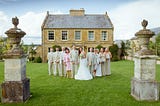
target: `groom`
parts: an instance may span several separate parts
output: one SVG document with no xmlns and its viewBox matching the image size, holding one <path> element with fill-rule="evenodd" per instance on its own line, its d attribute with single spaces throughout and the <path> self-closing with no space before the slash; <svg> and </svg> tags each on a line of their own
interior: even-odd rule
<svg viewBox="0 0 160 106">
<path fill-rule="evenodd" d="M 96 62 L 96 57 L 94 53 L 93 48 L 90 48 L 90 50 L 87 54 L 87 56 L 88 66 L 91 74 L 94 75 L 95 66 Z"/>
<path fill-rule="evenodd" d="M 72 71 L 71 69 L 72 78 L 74 78 L 74 75 L 77 74 L 79 62 L 79 56 L 77 55 L 79 55 L 77 50 L 76 49 L 76 48 L 73 44 L 72 49 L 70 53 L 71 63 Z"/>
</svg>

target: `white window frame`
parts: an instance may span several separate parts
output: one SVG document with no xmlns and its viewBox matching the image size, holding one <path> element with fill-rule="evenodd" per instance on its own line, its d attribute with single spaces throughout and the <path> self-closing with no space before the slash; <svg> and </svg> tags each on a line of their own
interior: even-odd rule
<svg viewBox="0 0 160 106">
<path fill-rule="evenodd" d="M 88 33 L 88 41 L 94 41 L 95 39 L 95 31 L 89 30 Z M 93 31 L 91 32 L 93 32 L 93 40 L 90 40 L 89 36 L 89 32 Z"/>
<path fill-rule="evenodd" d="M 48 36 L 48 41 L 54 41 L 55 39 L 55 31 L 49 31 L 47 32 Z M 53 35 L 54 39 L 49 39 L 49 32 L 53 32 Z"/>
<path fill-rule="evenodd" d="M 109 41 L 108 40 L 108 32 L 106 31 L 101 31 L 101 41 Z M 104 40 L 104 38 L 103 40 L 104 36 L 103 32 L 106 32 L 106 39 Z"/>
<path fill-rule="evenodd" d="M 74 40 L 77 41 L 81 41 L 82 35 L 80 30 L 75 30 L 74 33 Z M 80 39 L 76 39 L 76 32 L 80 32 Z"/>
<path fill-rule="evenodd" d="M 68 31 L 64 30 L 62 30 L 61 33 L 61 40 L 64 41 L 68 41 Z M 67 39 L 65 40 L 62 39 L 62 36 L 63 32 L 67 32 Z"/>
</svg>

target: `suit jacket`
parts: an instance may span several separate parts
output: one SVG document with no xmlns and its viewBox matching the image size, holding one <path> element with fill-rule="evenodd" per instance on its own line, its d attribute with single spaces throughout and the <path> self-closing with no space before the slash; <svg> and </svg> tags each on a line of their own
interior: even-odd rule
<svg viewBox="0 0 160 106">
<path fill-rule="evenodd" d="M 50 52 L 47 54 L 48 62 L 53 62 L 53 57 L 54 53 L 52 52 Z"/>
<path fill-rule="evenodd" d="M 64 61 L 65 52 L 63 51 L 61 51 L 60 54 L 60 60 L 62 61 L 63 60 Z"/>
<path fill-rule="evenodd" d="M 72 62 L 78 63 L 79 61 L 78 51 L 76 50 L 71 50 L 70 54 L 70 58 Z"/>
<path fill-rule="evenodd" d="M 97 64 L 96 63 L 96 57 L 94 53 L 92 52 L 88 52 L 87 54 L 87 58 L 88 64 L 93 65 Z"/>
<path fill-rule="evenodd" d="M 58 51 L 57 50 L 54 54 L 54 58 L 52 59 L 54 59 L 54 63 L 58 62 L 61 63 L 60 59 L 61 61 L 61 53 Z"/>
</svg>

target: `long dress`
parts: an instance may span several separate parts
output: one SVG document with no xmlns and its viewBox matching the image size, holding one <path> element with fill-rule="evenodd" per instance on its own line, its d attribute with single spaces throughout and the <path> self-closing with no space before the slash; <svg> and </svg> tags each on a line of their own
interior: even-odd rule
<svg viewBox="0 0 160 106">
<path fill-rule="evenodd" d="M 100 61 L 101 63 L 100 56 L 99 54 L 96 54 L 96 67 L 95 65 L 96 69 L 96 76 L 102 76 L 101 66 Z"/>
<path fill-rule="evenodd" d="M 105 54 L 104 53 L 100 53 L 101 63 L 101 68 L 102 76 L 106 76 L 106 61 Z"/>
<path fill-rule="evenodd" d="M 80 56 L 80 64 L 77 74 L 75 75 L 75 79 L 78 80 L 89 80 L 93 79 L 93 77 L 90 73 L 90 71 L 87 66 L 87 59 L 82 57 L 82 59 Z"/>
<path fill-rule="evenodd" d="M 110 64 L 110 54 L 108 52 L 106 55 L 106 75 L 111 75 Z"/>
</svg>

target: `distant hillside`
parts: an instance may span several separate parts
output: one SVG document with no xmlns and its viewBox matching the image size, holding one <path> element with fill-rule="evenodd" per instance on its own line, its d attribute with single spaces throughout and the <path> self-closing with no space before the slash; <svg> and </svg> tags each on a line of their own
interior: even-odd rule
<svg viewBox="0 0 160 106">
<path fill-rule="evenodd" d="M 160 27 L 156 27 L 158 28 L 152 28 L 151 31 L 153 31 L 155 34 L 156 36 L 159 32 L 160 34 Z"/>
</svg>

